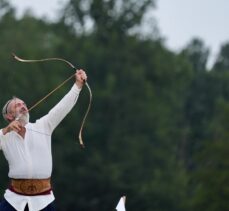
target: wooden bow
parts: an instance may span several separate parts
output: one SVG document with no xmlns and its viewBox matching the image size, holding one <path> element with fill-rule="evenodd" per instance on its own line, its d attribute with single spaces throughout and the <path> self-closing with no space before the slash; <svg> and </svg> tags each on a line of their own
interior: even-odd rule
<svg viewBox="0 0 229 211">
<path fill-rule="evenodd" d="M 92 98 L 92 92 L 90 87 L 86 80 L 84 81 L 87 88 L 89 92 L 89 103 L 85 114 L 82 121 L 80 128 L 78 137 L 79 139 L 80 146 L 83 148 L 85 147 L 84 144 L 82 137 L 82 133 L 85 122 L 91 106 Z M 60 61 L 64 62 L 69 65 L 69 66 L 75 70 L 76 70 L 76 68 L 73 64 L 66 60 L 62 58 L 48 58 L 32 60 L 22 59 L 17 56 L 13 53 L 12 54 L 14 59 L 18 60 L 17 61 L 29 63 L 39 62 L 54 61 Z M 30 111 L 36 107 L 53 93 L 71 79 L 75 76 L 75 73 L 65 80 L 50 92 L 28 109 L 28 111 Z"/>
</svg>

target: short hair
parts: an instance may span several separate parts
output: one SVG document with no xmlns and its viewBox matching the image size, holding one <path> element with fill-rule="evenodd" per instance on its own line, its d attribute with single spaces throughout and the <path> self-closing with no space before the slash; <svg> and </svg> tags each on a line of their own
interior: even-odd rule
<svg viewBox="0 0 229 211">
<path fill-rule="evenodd" d="M 2 112 L 3 117 L 8 123 L 9 121 L 6 117 L 6 116 L 8 113 L 8 108 L 10 103 L 18 97 L 14 96 L 9 100 L 7 101 L 3 107 Z"/>
</svg>

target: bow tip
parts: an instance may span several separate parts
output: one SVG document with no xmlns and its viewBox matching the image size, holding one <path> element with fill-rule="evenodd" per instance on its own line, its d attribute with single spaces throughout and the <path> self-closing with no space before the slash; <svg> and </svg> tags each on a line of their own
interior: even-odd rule
<svg viewBox="0 0 229 211">
<path fill-rule="evenodd" d="M 20 59 L 16 54 L 12 52 L 11 54 L 14 59 L 20 61 Z"/>
<path fill-rule="evenodd" d="M 79 142 L 81 149 L 85 148 L 85 147 L 84 143 L 82 139 L 81 131 L 80 129 L 79 138 Z"/>
<path fill-rule="evenodd" d="M 84 149 L 85 147 L 85 145 L 84 144 L 80 144 L 81 149 Z"/>
</svg>

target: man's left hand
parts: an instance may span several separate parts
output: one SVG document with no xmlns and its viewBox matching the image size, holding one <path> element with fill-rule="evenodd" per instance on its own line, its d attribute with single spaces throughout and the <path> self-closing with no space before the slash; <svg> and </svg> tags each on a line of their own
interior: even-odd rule
<svg viewBox="0 0 229 211">
<path fill-rule="evenodd" d="M 76 82 L 75 82 L 79 89 L 81 89 L 87 79 L 87 76 L 84 70 L 80 69 L 77 69 L 75 74 Z"/>
</svg>

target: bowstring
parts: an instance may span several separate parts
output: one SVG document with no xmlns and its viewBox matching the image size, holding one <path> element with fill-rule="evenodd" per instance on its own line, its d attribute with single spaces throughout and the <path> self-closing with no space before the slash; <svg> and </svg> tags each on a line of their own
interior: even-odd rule
<svg viewBox="0 0 229 211">
<path fill-rule="evenodd" d="M 86 80 L 84 82 L 89 92 L 89 102 L 88 107 L 81 123 L 81 124 L 78 137 L 80 145 L 83 149 L 85 146 L 82 138 L 82 134 L 84 126 L 86 119 L 91 107 L 92 97 L 92 92 L 90 87 Z M 28 63 L 42 62 L 49 61 L 61 61 L 66 63 L 75 70 L 76 70 L 75 66 L 73 64 L 66 60 L 61 58 L 49 58 L 33 60 L 22 59 L 17 56 L 16 54 L 12 53 L 13 58 L 18 61 Z M 71 79 L 76 75 L 74 74 L 65 80 L 51 91 L 41 99 L 39 100 L 27 110 L 30 111 L 36 107 L 42 102 L 46 99 L 57 90 L 60 88 Z"/>
</svg>

